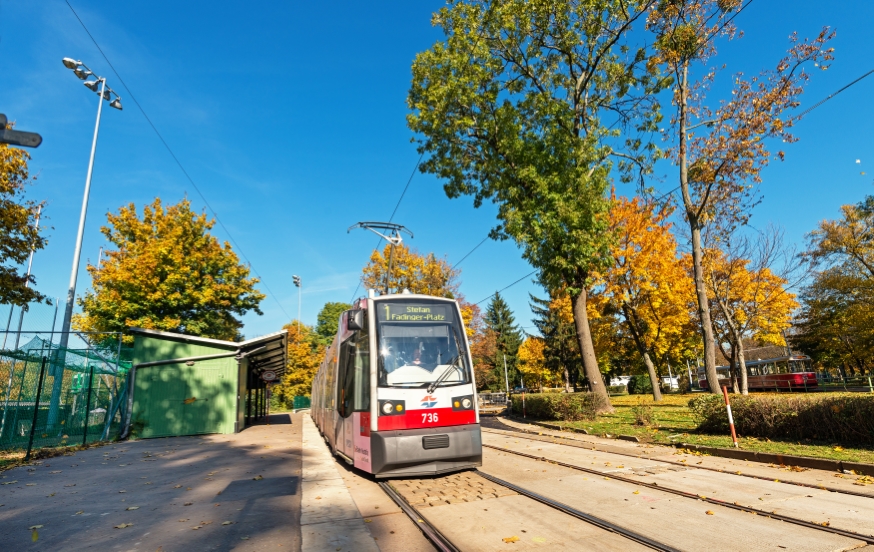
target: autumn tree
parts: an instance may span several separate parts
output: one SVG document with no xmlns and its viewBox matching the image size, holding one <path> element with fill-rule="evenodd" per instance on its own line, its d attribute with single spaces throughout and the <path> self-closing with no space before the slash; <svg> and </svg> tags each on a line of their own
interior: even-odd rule
<svg viewBox="0 0 874 552">
<path fill-rule="evenodd" d="M 871 371 L 871 352 L 874 348 L 874 237 L 874 196 L 867 196 L 859 204 L 842 206 L 840 219 L 822 221 L 808 236 L 808 249 L 804 256 L 814 263 L 817 271 L 801 294 L 802 304 L 797 330 L 792 337 L 793 345 L 825 365 L 839 367 L 851 374 Z"/>
<path fill-rule="evenodd" d="M 745 235 L 733 236 L 731 241 L 721 242 L 719 249 L 706 250 L 704 268 L 709 295 L 716 306 L 714 321 L 717 327 L 724 327 L 723 334 L 730 347 L 730 352 L 723 355 L 730 359 L 739 381 L 740 392 L 747 395 L 748 389 L 744 339 L 755 338 L 758 342 L 782 345 L 786 342 L 782 332 L 791 326 L 791 315 L 798 306 L 795 295 L 787 289 L 793 276 L 799 281 L 803 276 L 803 265 L 798 264 L 795 258 L 794 251 L 784 245 L 782 231 L 770 226 L 751 239 Z"/>
<path fill-rule="evenodd" d="M 293 321 L 283 327 L 287 332 L 288 354 L 286 372 L 280 381 L 272 387 L 272 395 L 277 402 L 287 407 L 292 404 L 294 396 L 311 396 L 312 383 L 325 354 L 325 348 L 320 335 L 310 326 Z"/>
<path fill-rule="evenodd" d="M 534 315 L 533 323 L 542 337 L 544 344 L 543 350 L 544 364 L 547 370 L 554 375 L 564 386 L 566 391 L 570 392 L 571 380 L 576 381 L 579 374 L 582 370 L 579 346 L 574 325 L 571 301 L 567 294 L 559 292 L 553 292 L 549 298 L 539 298 L 529 294 L 530 301 L 529 305 Z"/>
<path fill-rule="evenodd" d="M 733 77 L 730 95 L 715 107 L 707 106 L 709 88 L 716 78 L 716 71 L 705 66 L 716 56 L 718 39 L 733 39 L 738 32 L 732 21 L 742 7 L 741 0 L 662 0 L 648 16 L 648 28 L 656 34 L 656 54 L 649 63 L 661 65 L 673 80 L 673 116 L 665 133 L 674 146 L 669 155 L 678 167 L 684 215 L 691 234 L 693 273 L 704 351 L 707 380 L 712 393 L 719 392 L 715 360 L 715 343 L 707 291 L 701 234 L 708 225 L 718 224 L 728 232 L 746 223 L 752 206 L 756 201 L 754 184 L 759 183 L 761 171 L 773 157 L 767 146 L 769 139 L 791 142 L 796 140 L 789 131 L 797 119 L 787 115 L 797 105 L 809 77 L 803 66 L 809 64 L 825 69 L 832 58 L 832 48 L 826 49 L 826 43 L 835 35 L 827 27 L 813 40 L 799 41 L 794 33 L 790 38 L 790 50 L 774 67 L 750 79 L 739 73 Z M 783 159 L 783 151 L 777 151 L 775 157 Z"/>
<path fill-rule="evenodd" d="M 545 344 L 542 338 L 534 336 L 528 336 L 520 346 L 517 353 L 518 361 L 517 365 L 520 373 L 530 382 L 536 383 L 537 387 L 542 391 L 544 384 L 549 384 L 553 375 L 546 365 L 545 361 L 544 352 Z"/>
<path fill-rule="evenodd" d="M 221 244 L 210 232 L 214 224 L 206 215 L 193 212 L 187 198 L 175 205 L 165 206 L 157 197 L 154 202 L 144 207 L 141 217 L 132 203 L 119 209 L 118 213 L 107 213 L 108 225 L 101 228 L 103 235 L 116 249 L 106 249 L 100 268 L 93 265 L 87 267 L 92 279 L 92 287 L 79 302 L 83 312 L 73 318 L 76 330 L 107 332 L 124 332 L 130 327 L 139 327 L 219 339 L 234 340 L 240 338 L 241 318 L 248 310 L 261 314 L 259 304 L 265 296 L 256 289 L 258 279 L 251 277 L 249 268 L 240 262 L 229 243 Z"/>
<path fill-rule="evenodd" d="M 654 202 L 638 198 L 628 199 L 620 196 L 614 203 L 611 213 L 611 226 L 617 234 L 617 241 L 612 249 L 614 263 L 603 273 L 604 291 L 617 311 L 621 313 L 625 325 L 643 361 L 651 382 L 655 401 L 661 401 L 659 373 L 654 361 L 680 360 L 691 346 L 689 337 L 694 331 L 688 308 L 694 300 L 694 288 L 677 253 L 677 244 L 668 221 L 672 211 L 669 207 L 660 207 Z"/>
<path fill-rule="evenodd" d="M 0 304 L 24 306 L 31 302 L 45 300 L 45 296 L 32 287 L 36 280 L 32 273 L 29 278 L 21 268 L 32 251 L 43 249 L 47 242 L 34 224 L 39 204 L 25 198 L 27 187 L 34 179 L 29 176 L 28 163 L 31 157 L 26 151 L 0 143 Z"/>
<path fill-rule="evenodd" d="M 408 289 L 411 293 L 453 298 L 458 294 L 460 270 L 453 269 L 445 258 L 437 258 L 434 253 L 422 254 L 404 244 L 393 246 L 388 243 L 382 251 L 374 250 L 368 263 L 363 270 L 362 283 L 366 289 L 383 289 L 392 246 L 394 248 L 389 279 L 389 289 L 396 290 Z"/>
<path fill-rule="evenodd" d="M 317 323 L 315 329 L 316 334 L 323 345 L 330 345 L 338 330 L 339 318 L 343 312 L 352 308 L 351 304 L 339 302 L 328 302 L 322 308 L 317 316 Z"/>
<path fill-rule="evenodd" d="M 657 67 L 646 63 L 646 49 L 632 47 L 630 35 L 636 24 L 642 24 L 652 0 L 589 0 L 570 3 L 558 0 L 489 2 L 484 0 L 452 1 L 432 17 L 447 38 L 416 56 L 408 102 L 412 112 L 408 117 L 409 126 L 419 137 L 419 151 L 429 154 L 420 169 L 446 179 L 444 188 L 449 198 L 471 195 L 477 208 L 486 200 L 497 203 L 499 222 L 490 235 L 496 239 L 513 239 L 550 289 L 566 289 L 572 298 L 575 326 L 586 374 L 608 410 L 609 398 L 600 377 L 586 306 L 592 274 L 609 262 L 608 188 L 611 171 L 618 168 L 625 179 L 633 170 L 645 168 L 656 149 L 650 141 L 640 141 L 637 131 L 653 131 L 658 118 L 652 94 L 658 90 Z"/>
</svg>

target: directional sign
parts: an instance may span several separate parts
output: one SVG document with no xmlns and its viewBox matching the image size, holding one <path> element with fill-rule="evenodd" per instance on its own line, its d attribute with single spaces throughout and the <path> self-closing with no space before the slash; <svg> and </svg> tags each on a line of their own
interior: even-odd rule
<svg viewBox="0 0 874 552">
<path fill-rule="evenodd" d="M 42 138 L 39 134 L 35 133 L 18 131 L 6 128 L 7 124 L 7 119 L 4 114 L 0 114 L 0 143 L 26 147 L 37 147 L 42 143 Z"/>
<path fill-rule="evenodd" d="M 265 381 L 266 382 L 271 382 L 276 380 L 277 379 L 277 375 L 275 371 L 269 370 L 268 371 L 264 371 L 261 375 L 261 379 Z"/>
</svg>

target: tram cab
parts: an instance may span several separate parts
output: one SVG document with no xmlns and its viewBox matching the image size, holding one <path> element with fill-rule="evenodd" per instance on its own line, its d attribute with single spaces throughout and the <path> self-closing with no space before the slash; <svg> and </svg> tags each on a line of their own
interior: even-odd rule
<svg viewBox="0 0 874 552">
<path fill-rule="evenodd" d="M 466 333 L 457 301 L 445 298 L 403 293 L 361 299 L 340 317 L 338 331 L 314 380 L 312 396 L 312 417 L 334 452 L 357 468 L 380 477 L 425 476 L 481 466 L 482 450 L 475 382 Z"/>
</svg>

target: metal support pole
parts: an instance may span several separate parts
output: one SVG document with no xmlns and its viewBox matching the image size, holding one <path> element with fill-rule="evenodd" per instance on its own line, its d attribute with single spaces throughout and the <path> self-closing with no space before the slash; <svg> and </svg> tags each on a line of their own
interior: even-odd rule
<svg viewBox="0 0 874 552">
<path fill-rule="evenodd" d="M 691 393 L 692 389 L 692 380 L 691 373 L 690 364 L 688 359 L 686 359 L 687 363 L 687 372 L 689 380 L 689 390 Z"/>
<path fill-rule="evenodd" d="M 510 400 L 509 390 L 508 373 L 506 361 L 506 356 L 504 352 L 503 355 L 502 353 L 505 376 L 505 386 L 507 397 L 508 405 Z"/>
<path fill-rule="evenodd" d="M 299 298 L 298 321 L 298 339 L 301 339 L 301 316 L 302 294 L 302 285 L 298 285 L 299 293 Z"/>
<path fill-rule="evenodd" d="M 90 413 L 89 411 L 90 407 L 91 398 L 93 383 L 94 368 L 92 364 L 90 369 L 88 390 L 86 400 L 84 411 L 85 417 L 83 433 L 83 440 L 82 445 L 85 446 L 87 442 L 88 425 Z"/>
<path fill-rule="evenodd" d="M 61 367 L 55 366 L 53 370 L 54 379 L 49 413 L 48 426 L 53 427 L 58 424 L 60 397 L 62 386 L 63 367 L 65 363 L 66 349 L 68 345 L 73 309 L 75 300 L 76 284 L 86 219 L 97 141 L 107 79 L 101 78 L 97 115 L 91 150 L 79 223 L 65 310 L 61 331 L 60 346 L 62 350 Z"/>
<path fill-rule="evenodd" d="M 390 295 L 390 274 L 393 258 L 394 246 L 393 242 L 390 246 L 390 253 L 387 267 L 386 276 L 386 284 L 385 282 L 386 295 Z"/>
<path fill-rule="evenodd" d="M 42 390 L 47 360 L 45 356 L 42 359 L 37 391 L 35 399 L 34 410 L 30 431 L 28 445 L 24 461 L 27 462 L 30 458 L 35 431 L 37 422 L 41 392 Z"/>
<path fill-rule="evenodd" d="M 15 305 L 10 305 L 10 309 L 7 321 L 6 327 L 6 331 L 4 334 L 2 349 L 6 350 L 5 347 L 10 327 Z"/>
</svg>

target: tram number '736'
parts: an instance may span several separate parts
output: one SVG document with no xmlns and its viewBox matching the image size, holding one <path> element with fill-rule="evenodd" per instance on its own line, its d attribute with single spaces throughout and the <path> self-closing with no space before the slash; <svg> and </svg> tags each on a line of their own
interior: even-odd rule
<svg viewBox="0 0 874 552">
<path fill-rule="evenodd" d="M 438 413 L 422 413 L 422 423 L 437 423 L 438 421 Z"/>
</svg>

